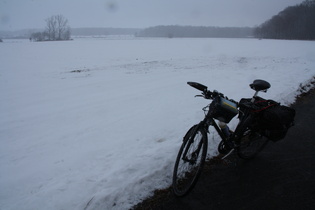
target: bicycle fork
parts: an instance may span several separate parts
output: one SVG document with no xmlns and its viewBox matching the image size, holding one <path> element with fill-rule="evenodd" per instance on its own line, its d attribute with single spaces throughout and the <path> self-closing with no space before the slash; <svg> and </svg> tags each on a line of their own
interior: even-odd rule
<svg viewBox="0 0 315 210">
<path fill-rule="evenodd" d="M 190 160 L 187 156 L 187 152 L 188 154 L 189 149 L 191 149 L 191 145 L 194 143 L 195 139 L 196 136 L 199 129 L 204 129 L 203 126 L 200 126 L 204 123 L 202 122 L 197 125 L 196 125 L 191 128 L 193 130 L 188 132 L 188 136 L 192 131 L 193 135 L 188 138 L 190 139 L 187 139 L 187 144 L 189 144 L 185 147 L 185 151 L 183 152 L 182 159 L 187 162 L 188 162 L 191 164 L 195 164 L 199 156 L 202 146 L 203 143 L 202 140 L 199 142 L 197 147 L 196 150 L 191 153 L 191 155 Z M 185 135 L 184 139 L 187 138 Z M 192 149 L 194 149 L 193 147 Z"/>
</svg>

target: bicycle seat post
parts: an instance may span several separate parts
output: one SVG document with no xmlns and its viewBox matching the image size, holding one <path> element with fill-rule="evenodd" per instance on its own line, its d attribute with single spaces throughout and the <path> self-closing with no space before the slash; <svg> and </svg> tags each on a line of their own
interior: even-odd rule
<svg viewBox="0 0 315 210">
<path fill-rule="evenodd" d="M 252 104 L 255 100 L 256 95 L 257 96 L 259 91 L 257 90 L 251 100 Z"/>
</svg>

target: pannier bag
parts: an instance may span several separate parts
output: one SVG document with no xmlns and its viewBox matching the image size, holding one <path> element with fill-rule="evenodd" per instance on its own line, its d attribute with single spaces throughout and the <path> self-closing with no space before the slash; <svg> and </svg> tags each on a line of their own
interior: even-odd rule
<svg viewBox="0 0 315 210">
<path fill-rule="evenodd" d="M 283 139 L 286 135 L 289 128 L 293 125 L 294 121 L 295 114 L 295 110 L 289 107 L 281 105 L 275 101 L 271 100 L 267 100 L 260 97 L 256 97 L 253 105 L 250 98 L 244 98 L 239 101 L 240 107 L 240 111 L 239 118 L 241 119 L 243 116 L 242 112 L 246 111 L 244 107 L 250 108 L 252 112 L 257 114 L 257 121 L 253 122 L 252 127 L 257 130 L 260 130 L 262 135 L 273 141 L 277 141 Z"/>
<path fill-rule="evenodd" d="M 260 123 L 264 131 L 263 130 L 263 135 L 267 137 L 269 139 L 273 141 L 277 141 L 283 139 L 286 135 L 289 128 L 293 125 L 294 121 L 295 114 L 295 110 L 289 107 L 277 104 L 274 104 L 274 105 L 267 108 L 262 111 L 260 119 Z"/>
<path fill-rule="evenodd" d="M 237 104 L 230 101 L 222 97 L 218 96 L 212 102 L 210 106 L 210 113 L 212 117 L 218 120 L 223 122 L 228 123 L 230 122 L 232 118 L 238 114 Z"/>
</svg>

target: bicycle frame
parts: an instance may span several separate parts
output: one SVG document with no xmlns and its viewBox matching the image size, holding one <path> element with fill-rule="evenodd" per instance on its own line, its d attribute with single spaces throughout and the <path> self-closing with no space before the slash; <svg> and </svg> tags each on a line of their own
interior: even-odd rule
<svg viewBox="0 0 315 210">
<path fill-rule="evenodd" d="M 198 124 L 197 124 L 195 129 L 202 128 L 204 128 L 207 133 L 209 133 L 209 127 L 212 126 L 213 126 L 216 131 L 219 135 L 223 142 L 227 144 L 230 143 L 227 141 L 232 141 L 239 142 L 242 135 L 244 131 L 245 124 L 249 124 L 253 118 L 253 117 L 248 110 L 244 111 L 246 112 L 242 114 L 245 115 L 240 120 L 237 125 L 234 132 L 228 137 L 224 135 L 224 134 L 215 120 L 211 115 L 211 111 L 209 109 L 207 114 L 206 114 L 204 119 Z M 256 95 L 257 97 L 257 92 L 252 99 L 253 101 Z"/>
</svg>

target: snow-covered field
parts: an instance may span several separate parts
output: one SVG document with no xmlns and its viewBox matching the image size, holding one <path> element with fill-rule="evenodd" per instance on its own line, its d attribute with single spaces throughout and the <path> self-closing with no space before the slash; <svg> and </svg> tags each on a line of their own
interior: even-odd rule
<svg viewBox="0 0 315 210">
<path fill-rule="evenodd" d="M 307 41 L 291 41 L 244 39 L 123 39 L 84 38 L 66 42 L 30 42 L 26 40 L 4 40 L 0 47 L 0 209 L 13 210 L 110 209 L 128 209 L 152 193 L 155 189 L 164 188 L 170 185 L 174 161 L 181 143 L 181 139 L 189 127 L 203 119 L 202 107 L 206 106 L 209 101 L 193 96 L 200 93 L 186 84 L 187 80 L 206 84 L 210 90 L 215 89 L 236 100 L 254 95 L 254 91 L 249 88 L 249 84 L 255 79 L 263 79 L 271 82 L 271 90 L 259 95 L 288 104 L 293 102 L 301 84 L 307 84 L 315 75 L 315 42 Z M 219 141 L 217 135 L 209 134 L 209 156 L 216 155 L 216 147 Z M 235 119 L 230 123 L 232 128 L 237 124 Z"/>
</svg>

